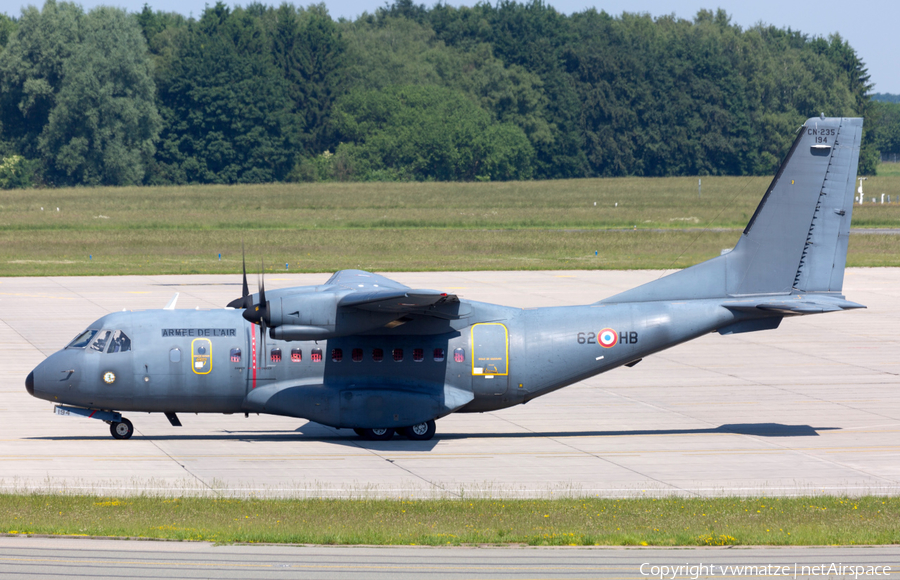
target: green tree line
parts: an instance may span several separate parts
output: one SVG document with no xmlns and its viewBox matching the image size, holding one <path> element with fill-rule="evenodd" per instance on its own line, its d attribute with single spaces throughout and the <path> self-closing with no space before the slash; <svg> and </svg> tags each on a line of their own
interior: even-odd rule
<svg viewBox="0 0 900 580">
<path fill-rule="evenodd" d="M 439 3 L 430 8 L 401 0 L 350 21 L 332 19 L 323 5 L 273 7 L 258 3 L 232 9 L 219 2 L 194 19 L 145 7 L 139 14 L 102 6 L 86 12 L 77 4 L 47 0 L 42 8 L 28 7 L 18 16 L 0 15 L 0 186 L 216 183 L 252 183 L 291 180 L 466 180 L 552 179 L 597 176 L 745 175 L 773 173 L 803 119 L 817 114 L 874 116 L 879 121 L 866 133 L 860 171 L 873 174 L 881 149 L 895 148 L 897 116 L 888 103 L 872 103 L 867 70 L 851 46 L 839 36 L 819 37 L 763 25 L 742 29 L 723 11 L 700 11 L 693 20 L 624 13 L 618 17 L 591 9 L 565 16 L 540 0 L 507 0 L 458 8 Z"/>
</svg>

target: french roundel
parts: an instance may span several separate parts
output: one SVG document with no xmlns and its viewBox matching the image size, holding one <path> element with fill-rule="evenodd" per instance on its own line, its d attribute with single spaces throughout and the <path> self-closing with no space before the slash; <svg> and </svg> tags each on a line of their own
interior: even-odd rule
<svg viewBox="0 0 900 580">
<path fill-rule="evenodd" d="M 605 328 L 598 333 L 598 341 L 601 346 L 605 348 L 610 348 L 616 345 L 619 337 L 617 332 L 610 328 Z"/>
</svg>

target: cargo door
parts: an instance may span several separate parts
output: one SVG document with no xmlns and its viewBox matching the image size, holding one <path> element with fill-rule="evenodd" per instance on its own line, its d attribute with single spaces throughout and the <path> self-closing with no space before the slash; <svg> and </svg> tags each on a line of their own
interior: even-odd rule
<svg viewBox="0 0 900 580">
<path fill-rule="evenodd" d="M 472 371 L 473 391 L 477 394 L 504 395 L 508 387 L 508 331 L 504 324 L 498 323 L 480 323 L 471 326 L 472 362 Z"/>
</svg>

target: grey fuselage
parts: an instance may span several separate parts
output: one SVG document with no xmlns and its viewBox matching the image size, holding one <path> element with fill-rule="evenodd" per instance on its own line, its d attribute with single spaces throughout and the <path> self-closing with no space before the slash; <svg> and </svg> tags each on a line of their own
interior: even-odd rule
<svg viewBox="0 0 900 580">
<path fill-rule="evenodd" d="M 462 320 L 436 321 L 415 320 L 394 329 L 316 341 L 283 341 L 267 338 L 263 353 L 258 327 L 243 320 L 240 310 L 155 310 L 111 313 L 92 324 L 91 329 L 121 330 L 131 338 L 132 348 L 126 352 L 106 353 L 83 348 L 66 348 L 49 357 L 34 370 L 34 396 L 57 403 L 95 409 L 126 411 L 222 413 L 263 412 L 301 417 L 337 427 L 373 427 L 420 420 L 413 409 L 369 418 L 365 409 L 373 407 L 368 397 L 394 393 L 408 394 L 409 400 L 396 403 L 395 407 L 422 407 L 431 419 L 455 412 L 483 412 L 515 405 L 735 322 L 735 315 L 712 299 L 677 303 L 621 304 L 521 309 L 471 302 L 472 315 Z M 209 368 L 194 369 L 198 344 L 206 347 Z M 272 392 L 294 391 L 291 401 L 274 404 Z M 355 414 L 345 398 L 353 392 L 365 407 Z M 280 349 L 281 361 L 273 361 L 272 349 Z M 394 349 L 403 351 L 402 361 L 394 361 Z M 380 363 L 373 359 L 375 348 L 383 352 Z M 480 335 L 482 329 L 489 330 L 490 345 Z M 292 350 L 300 349 L 299 361 L 292 360 Z M 321 351 L 321 360 L 313 360 L 314 349 Z M 240 360 L 232 359 L 234 349 L 240 349 Z M 436 332 L 434 324 L 444 325 L 443 332 Z M 484 369 L 490 364 L 501 364 L 501 368 Z M 332 355 L 340 348 L 340 361 Z M 435 360 L 435 350 L 444 355 Z"/>
</svg>

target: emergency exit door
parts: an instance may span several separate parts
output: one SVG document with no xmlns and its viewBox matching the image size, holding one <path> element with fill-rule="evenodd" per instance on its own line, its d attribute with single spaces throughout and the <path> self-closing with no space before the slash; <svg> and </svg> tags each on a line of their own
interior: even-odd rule
<svg viewBox="0 0 900 580">
<path fill-rule="evenodd" d="M 480 323 L 472 326 L 471 330 L 472 348 L 472 368 L 473 390 L 477 393 L 485 394 L 502 395 L 507 391 L 509 370 L 508 365 L 508 332 L 506 327 L 499 323 Z"/>
</svg>

